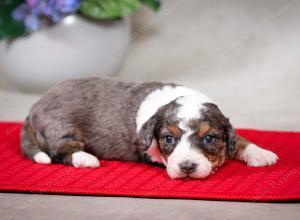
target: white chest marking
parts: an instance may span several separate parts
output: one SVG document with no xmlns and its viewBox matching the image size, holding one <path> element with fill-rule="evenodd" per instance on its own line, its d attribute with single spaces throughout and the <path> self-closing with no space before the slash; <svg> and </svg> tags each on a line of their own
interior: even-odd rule
<svg viewBox="0 0 300 220">
<path fill-rule="evenodd" d="M 167 166 L 167 163 L 161 153 L 159 149 L 159 147 L 157 141 L 154 139 L 153 139 L 151 144 L 149 148 L 148 148 L 146 152 L 147 154 L 150 158 L 152 162 L 155 162 L 163 164 L 166 166 Z"/>
</svg>

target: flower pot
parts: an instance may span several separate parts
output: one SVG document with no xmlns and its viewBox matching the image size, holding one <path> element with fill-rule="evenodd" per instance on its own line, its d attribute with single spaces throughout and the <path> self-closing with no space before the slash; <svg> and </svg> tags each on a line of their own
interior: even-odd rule
<svg viewBox="0 0 300 220">
<path fill-rule="evenodd" d="M 112 76 L 116 75 L 128 48 L 130 41 L 130 23 L 129 19 L 107 22 L 97 22 L 86 19 L 76 15 L 70 15 L 62 20 L 59 24 L 44 28 L 27 36 L 9 42 L 5 41 L 0 41 L 0 74 L 19 89 L 28 92 L 43 92 L 52 85 L 60 81 L 71 78 L 75 78 L 97 76 Z"/>
</svg>

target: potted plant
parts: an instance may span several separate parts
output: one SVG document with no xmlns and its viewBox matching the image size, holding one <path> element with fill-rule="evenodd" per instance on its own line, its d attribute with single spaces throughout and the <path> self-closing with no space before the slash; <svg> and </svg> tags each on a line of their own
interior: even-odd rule
<svg viewBox="0 0 300 220">
<path fill-rule="evenodd" d="M 160 6 L 160 1 L 156 0 L 2 0 L 0 3 L 0 74 L 2 75 L 20 89 L 33 92 L 43 91 L 56 82 L 69 78 L 100 75 L 105 76 L 110 76 L 116 73 L 124 57 L 130 42 L 130 22 L 128 16 L 134 11 L 144 4 L 156 11 Z"/>
</svg>

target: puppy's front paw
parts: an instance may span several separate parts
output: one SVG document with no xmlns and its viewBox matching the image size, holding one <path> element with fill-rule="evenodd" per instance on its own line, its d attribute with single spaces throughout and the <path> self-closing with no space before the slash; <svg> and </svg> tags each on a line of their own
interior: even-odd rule
<svg viewBox="0 0 300 220">
<path fill-rule="evenodd" d="M 239 159 L 247 163 L 248 166 L 252 166 L 257 167 L 266 166 L 275 164 L 278 159 L 279 159 L 277 155 L 274 153 L 268 150 L 263 149 L 254 144 L 249 144 L 244 150 L 239 153 L 238 158 Z"/>
<path fill-rule="evenodd" d="M 100 166 L 99 160 L 94 156 L 90 154 L 83 151 L 79 151 L 72 154 L 72 165 L 77 168 L 84 167 L 95 168 Z"/>
</svg>

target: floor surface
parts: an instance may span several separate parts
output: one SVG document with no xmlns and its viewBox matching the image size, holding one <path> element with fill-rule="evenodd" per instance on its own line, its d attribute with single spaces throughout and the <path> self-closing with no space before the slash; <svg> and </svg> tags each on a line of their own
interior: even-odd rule
<svg viewBox="0 0 300 220">
<path fill-rule="evenodd" d="M 57 219 L 67 220 L 88 219 L 112 219 L 116 220 L 123 219 L 133 220 L 174 219 L 178 220 L 197 219 L 214 220 L 212 219 L 233 220 L 241 219 L 246 220 L 254 219 L 275 220 L 298 220 L 299 216 L 300 204 L 263 203 L 203 201 L 198 200 L 154 199 L 126 198 L 104 197 L 70 196 L 49 195 L 11 194 L 2 193 L 0 196 L 1 220 L 27 219 L 36 220 Z"/>
</svg>

